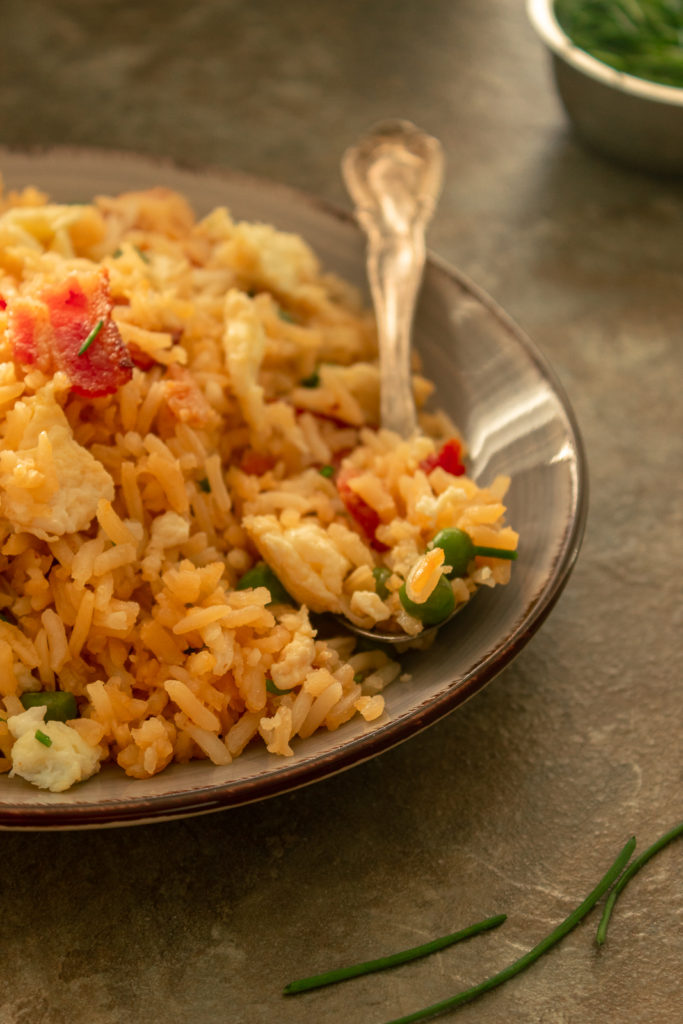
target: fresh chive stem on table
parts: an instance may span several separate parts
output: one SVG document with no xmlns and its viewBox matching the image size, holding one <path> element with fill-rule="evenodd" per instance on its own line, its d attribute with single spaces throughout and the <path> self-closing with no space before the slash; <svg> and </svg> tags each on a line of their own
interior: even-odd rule
<svg viewBox="0 0 683 1024">
<path fill-rule="evenodd" d="M 596 941 L 599 946 L 605 943 L 607 929 L 614 906 L 619 895 L 634 875 L 658 852 L 664 847 L 677 838 L 683 835 L 683 821 L 660 837 L 626 868 L 624 872 L 618 879 L 608 895 L 600 922 L 597 930 Z"/>
<path fill-rule="evenodd" d="M 498 973 L 479 983 L 452 996 L 409 1014 L 390 1021 L 386 1024 L 415 1024 L 456 1008 L 499 986 L 527 968 L 576 927 L 620 875 L 628 862 L 635 847 L 635 838 L 631 837 L 616 859 L 597 885 L 580 905 L 559 925 L 547 936 L 528 952 Z"/>
<path fill-rule="evenodd" d="M 471 925 L 457 932 L 440 937 L 423 944 L 383 957 L 332 970 L 306 978 L 296 980 L 288 984 L 284 989 L 284 994 L 291 995 L 311 990 L 352 978 L 390 968 L 425 956 L 454 944 L 501 925 L 506 919 L 506 914 L 499 914 Z"/>
</svg>

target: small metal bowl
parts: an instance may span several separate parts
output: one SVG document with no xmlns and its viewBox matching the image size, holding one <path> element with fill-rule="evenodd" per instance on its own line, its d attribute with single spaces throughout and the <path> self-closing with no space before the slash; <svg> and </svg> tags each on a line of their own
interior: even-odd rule
<svg viewBox="0 0 683 1024">
<path fill-rule="evenodd" d="M 556 85 L 565 109 L 579 136 L 588 146 L 609 157 L 639 169 L 675 175 L 683 174 L 683 88 L 657 84 L 616 70 L 591 56 L 575 45 L 562 29 L 555 16 L 553 0 L 527 0 L 527 11 L 530 21 L 550 52 Z"/>
</svg>

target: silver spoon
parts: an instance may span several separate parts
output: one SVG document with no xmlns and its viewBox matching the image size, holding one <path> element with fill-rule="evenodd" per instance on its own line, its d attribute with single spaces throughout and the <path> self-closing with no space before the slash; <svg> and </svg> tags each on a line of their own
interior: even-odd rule
<svg viewBox="0 0 683 1024">
<path fill-rule="evenodd" d="M 377 124 L 344 153 L 341 165 L 343 178 L 356 208 L 356 216 L 367 237 L 367 271 L 378 328 L 381 425 L 408 439 L 418 430 L 410 362 L 412 325 L 425 262 L 425 230 L 434 210 L 442 185 L 444 159 L 440 142 L 407 120 L 388 120 Z M 340 617 L 347 629 L 372 640 L 399 645 L 426 639 L 444 623 L 425 629 L 414 639 L 405 634 L 363 629 Z"/>
</svg>

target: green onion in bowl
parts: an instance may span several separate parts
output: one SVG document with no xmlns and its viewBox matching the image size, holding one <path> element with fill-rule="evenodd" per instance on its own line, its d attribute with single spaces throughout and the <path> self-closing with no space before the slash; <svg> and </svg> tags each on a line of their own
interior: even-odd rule
<svg viewBox="0 0 683 1024">
<path fill-rule="evenodd" d="M 560 25 L 574 43 L 598 60 L 618 70 L 639 78 L 666 85 L 683 87 L 683 4 L 678 0 L 555 0 L 555 14 Z"/>
</svg>

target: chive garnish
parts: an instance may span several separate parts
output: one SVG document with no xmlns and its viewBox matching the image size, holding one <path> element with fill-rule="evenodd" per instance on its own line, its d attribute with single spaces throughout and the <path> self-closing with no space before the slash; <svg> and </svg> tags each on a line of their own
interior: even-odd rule
<svg viewBox="0 0 683 1024">
<path fill-rule="evenodd" d="M 597 930 L 596 939 L 597 944 L 601 945 L 605 942 L 608 924 L 615 904 L 619 895 L 633 876 L 660 850 L 669 843 L 683 834 L 683 821 L 663 835 L 628 866 L 608 895 L 600 922 Z"/>
<path fill-rule="evenodd" d="M 296 323 L 296 320 L 293 315 L 286 310 L 280 307 L 278 310 L 278 314 L 280 319 L 288 323 Z"/>
<path fill-rule="evenodd" d="M 120 258 L 123 254 L 123 251 L 121 247 L 117 247 L 117 248 L 112 254 L 112 258 L 116 259 Z"/>
<path fill-rule="evenodd" d="M 273 680 L 268 677 L 266 680 L 266 689 L 269 693 L 280 696 L 286 695 L 289 691 L 285 689 L 281 689 L 277 687 Z"/>
<path fill-rule="evenodd" d="M 362 975 L 386 969 L 420 958 L 498 926 L 506 920 L 506 914 L 501 914 L 483 920 L 454 933 L 449 934 L 420 945 L 380 958 L 333 970 L 289 983 L 284 989 L 284 994 L 289 995 L 318 988 Z"/>
<path fill-rule="evenodd" d="M 104 324 L 104 320 L 100 319 L 94 328 L 90 332 L 77 353 L 79 357 L 84 354 L 93 342 L 102 329 Z"/>
<path fill-rule="evenodd" d="M 320 375 L 316 369 L 314 372 L 300 381 L 300 385 L 307 388 L 315 388 L 319 386 L 320 382 Z"/>
<path fill-rule="evenodd" d="M 574 44 L 589 53 L 598 60 L 618 70 L 647 80 L 678 87 L 683 86 L 683 38 L 681 34 L 681 13 L 680 0 L 555 0 L 555 12 L 557 19 Z"/>
<path fill-rule="evenodd" d="M 356 672 L 358 673 L 355 673 L 353 679 L 354 683 L 359 684 L 363 681 L 364 678 L 364 674 L 360 672 Z"/>
<path fill-rule="evenodd" d="M 320 475 L 324 477 L 329 479 L 333 476 L 335 471 L 333 465 L 323 465 L 319 470 Z"/>
<path fill-rule="evenodd" d="M 635 838 L 630 838 L 614 862 L 593 890 L 579 906 L 559 925 L 547 936 L 532 949 L 501 971 L 478 984 L 413 1013 L 391 1020 L 386 1024 L 414 1024 L 446 1011 L 454 1009 L 499 986 L 527 968 L 578 925 L 622 872 L 635 847 Z"/>
<path fill-rule="evenodd" d="M 518 556 L 517 551 L 508 549 L 476 545 L 474 547 L 474 551 L 476 555 L 512 560 L 516 560 Z"/>
<path fill-rule="evenodd" d="M 200 480 L 199 479 L 198 484 L 199 488 L 205 493 L 211 493 L 211 487 L 208 478 L 204 478 Z"/>
<path fill-rule="evenodd" d="M 51 738 L 39 729 L 35 733 L 35 738 L 46 747 L 50 747 L 52 744 Z"/>
<path fill-rule="evenodd" d="M 375 582 L 375 587 L 377 595 L 379 596 L 381 600 L 385 600 L 389 595 L 389 591 L 386 585 L 386 582 L 392 574 L 390 570 L 384 566 L 377 566 L 373 568 L 372 572 Z"/>
<path fill-rule="evenodd" d="M 141 259 L 144 263 L 148 264 L 150 263 L 150 259 L 147 253 L 145 252 L 139 247 L 136 245 L 133 247 Z"/>
</svg>

